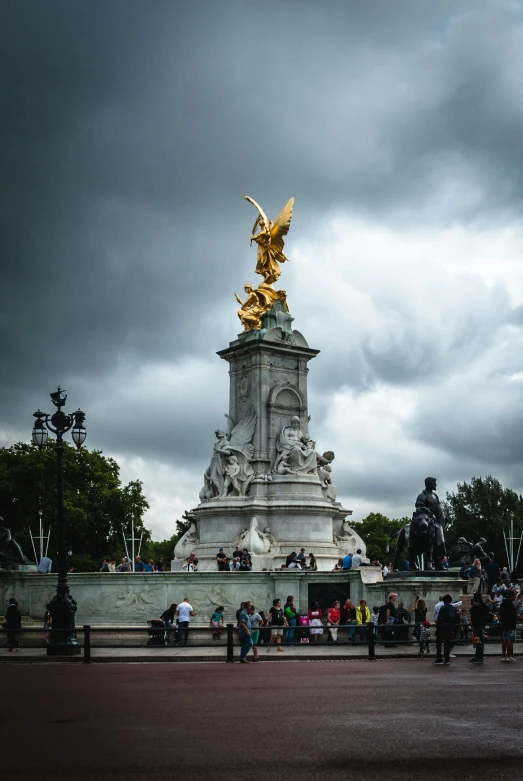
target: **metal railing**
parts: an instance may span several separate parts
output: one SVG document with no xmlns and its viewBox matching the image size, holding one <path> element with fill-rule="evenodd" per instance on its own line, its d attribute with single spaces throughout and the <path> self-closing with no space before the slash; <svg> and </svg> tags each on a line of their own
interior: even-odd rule
<svg viewBox="0 0 523 781">
<path fill-rule="evenodd" d="M 401 646 L 420 646 L 419 638 L 410 635 L 410 630 L 421 625 L 415 623 L 403 624 L 376 624 L 370 622 L 365 624 L 352 623 L 336 625 L 322 624 L 322 629 L 348 630 L 349 643 L 353 638 L 355 647 L 367 647 L 366 659 L 373 660 L 377 659 L 376 648 L 381 645 L 384 649 Z M 93 648 L 122 648 L 121 644 L 91 642 L 98 635 L 129 635 L 134 634 L 147 635 L 149 639 L 145 646 L 174 647 L 170 640 L 176 639 L 176 646 L 180 646 L 180 639 L 185 636 L 185 628 L 144 626 L 125 627 L 93 626 L 87 624 L 77 628 L 78 634 L 83 635 L 83 643 L 79 643 L 83 650 L 83 663 L 91 664 Z M 201 640 L 218 631 L 215 627 L 191 625 L 188 630 L 190 641 L 182 644 L 195 648 L 223 647 L 226 663 L 234 663 L 234 647 L 238 648 L 239 639 L 234 636 L 239 634 L 239 627 L 228 622 L 221 631 L 217 641 L 212 645 Z M 49 635 L 63 630 L 38 627 L 27 627 L 12 629 L 4 627 L 6 635 L 10 633 L 17 637 L 26 635 Z M 458 626 L 451 643 L 455 644 L 472 645 L 472 626 Z M 286 627 L 278 627 L 284 640 L 290 631 L 301 644 L 302 637 L 310 637 L 310 630 L 315 627 L 304 626 Z M 493 630 L 493 625 L 487 625 L 485 631 L 485 644 L 501 644 L 502 636 L 489 634 Z M 269 645 L 267 639 L 273 626 L 259 627 L 260 633 L 265 632 L 265 645 Z M 521 630 L 523 625 L 519 624 L 516 633 L 516 644 L 521 645 Z M 125 645 L 126 648 L 139 648 L 144 646 L 144 642 Z M 326 642 L 310 644 L 309 648 L 326 647 Z M 430 646 L 435 647 L 436 637 L 431 637 L 429 641 Z M 154 638 L 163 638 L 163 642 L 153 642 Z M 360 634 L 359 642 L 356 638 L 356 633 Z M 435 624 L 431 624 L 431 628 L 435 629 Z M 390 658 L 388 654 L 383 658 Z"/>
</svg>

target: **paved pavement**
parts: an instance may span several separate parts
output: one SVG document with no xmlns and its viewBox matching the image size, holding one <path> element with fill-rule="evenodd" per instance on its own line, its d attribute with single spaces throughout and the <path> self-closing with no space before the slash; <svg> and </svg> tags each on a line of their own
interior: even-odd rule
<svg viewBox="0 0 523 781">
<path fill-rule="evenodd" d="M 110 662 L 176 662 L 209 661 L 224 662 L 226 657 L 225 645 L 219 646 L 189 646 L 185 648 L 173 646 L 152 646 L 104 648 L 93 646 L 91 657 L 93 663 Z M 268 654 L 265 646 L 260 646 L 259 652 L 262 659 L 272 662 L 294 661 L 307 661 L 321 659 L 335 660 L 364 659 L 368 657 L 368 648 L 366 644 L 339 643 L 335 645 L 322 644 L 315 647 L 309 644 L 292 646 L 283 646 L 284 651 L 279 654 L 274 647 Z M 63 661 L 63 658 L 48 657 L 43 647 L 37 648 L 24 648 L 18 652 L 10 653 L 0 648 L 0 661 L 9 663 Z M 413 644 L 405 645 L 390 649 L 378 644 L 375 649 L 378 658 L 417 658 L 418 646 Z M 501 652 L 501 642 L 486 643 L 485 651 L 487 655 L 499 656 Z M 454 651 L 458 657 L 473 655 L 472 646 L 456 645 Z M 83 662 L 82 655 L 68 658 L 69 662 Z M 523 651 L 523 643 L 516 643 L 516 652 L 521 655 Z M 235 659 L 238 660 L 239 646 L 235 646 Z M 426 663 L 421 658 L 419 663 Z M 434 658 L 434 650 L 430 658 Z"/>
<path fill-rule="evenodd" d="M 215 781 L 238 778 L 293 779 L 355 779 L 397 781 L 444 779 L 450 781 L 495 777 L 497 781 L 513 781 L 523 776 L 523 715 L 521 707 L 523 661 L 508 665 L 491 658 L 480 668 L 458 658 L 448 667 L 435 667 L 423 660 L 363 661 L 267 665 L 188 664 L 168 667 L 155 664 L 73 665 L 4 665 L 0 667 L 0 690 L 3 696 L 2 770 L 5 780 L 45 779 L 79 781 L 104 778 L 146 780 L 211 778 Z"/>
</svg>

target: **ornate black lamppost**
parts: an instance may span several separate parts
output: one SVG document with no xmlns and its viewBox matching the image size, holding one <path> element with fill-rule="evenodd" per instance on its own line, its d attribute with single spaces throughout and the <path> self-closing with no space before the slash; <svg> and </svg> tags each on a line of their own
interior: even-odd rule
<svg viewBox="0 0 523 781">
<path fill-rule="evenodd" d="M 65 393 L 59 386 L 57 391 L 49 395 L 57 410 L 52 416 L 39 410 L 34 413 L 35 420 L 32 436 L 33 442 L 41 449 L 48 438 L 47 429 L 56 435 L 57 475 L 57 512 L 59 539 L 58 572 L 57 592 L 47 606 L 52 619 L 52 630 L 47 651 L 48 655 L 72 655 L 80 653 L 80 645 L 76 637 L 74 616 L 77 606 L 69 591 L 67 580 L 67 549 L 64 510 L 63 449 L 63 435 L 72 428 L 72 438 L 77 448 L 81 447 L 86 437 L 86 431 L 84 425 L 85 415 L 80 409 L 71 415 L 65 414 L 62 410 L 67 398 Z"/>
</svg>

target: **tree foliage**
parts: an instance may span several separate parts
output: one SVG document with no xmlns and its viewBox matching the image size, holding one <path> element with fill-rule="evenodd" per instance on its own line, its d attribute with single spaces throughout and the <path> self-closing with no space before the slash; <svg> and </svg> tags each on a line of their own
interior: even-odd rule
<svg viewBox="0 0 523 781">
<path fill-rule="evenodd" d="M 383 563 L 392 559 L 396 545 L 396 539 L 391 544 L 389 553 L 386 552 L 388 542 L 393 535 L 402 528 L 405 523 L 411 520 L 407 518 L 395 519 L 390 519 L 380 513 L 371 513 L 360 522 L 354 525 L 355 530 L 361 536 L 367 547 L 367 556 L 372 560 L 378 559 Z"/>
<path fill-rule="evenodd" d="M 67 546 L 73 553 L 71 563 L 78 569 L 95 569 L 102 557 L 123 555 L 124 549 L 122 527 L 129 531 L 131 517 L 134 517 L 135 531 L 139 534 L 143 531 L 145 544 L 150 541 L 150 532 L 144 526 L 142 518 L 148 506 L 140 481 L 133 481 L 122 487 L 118 464 L 111 458 L 104 457 L 101 451 L 77 450 L 65 442 L 63 455 L 65 492 L 65 511 L 67 530 Z M 49 551 L 52 558 L 56 557 L 58 544 L 57 517 L 57 475 L 55 443 L 49 439 L 41 451 L 36 446 L 20 443 L 8 448 L 0 448 L 0 515 L 29 558 L 34 558 L 29 535 L 29 526 L 36 534 L 38 527 L 38 510 L 42 509 L 45 532 L 51 527 Z"/>
<path fill-rule="evenodd" d="M 446 533 L 447 547 L 461 536 L 475 543 L 481 536 L 487 540 L 487 552 L 493 551 L 498 562 L 506 564 L 507 557 L 503 532 L 509 530 L 511 517 L 513 518 L 515 536 L 519 536 L 523 529 L 523 497 L 510 489 L 504 489 L 499 480 L 491 476 L 484 478 L 472 478 L 470 483 L 458 483 L 456 492 L 447 493 L 447 507 L 450 524 Z"/>
</svg>

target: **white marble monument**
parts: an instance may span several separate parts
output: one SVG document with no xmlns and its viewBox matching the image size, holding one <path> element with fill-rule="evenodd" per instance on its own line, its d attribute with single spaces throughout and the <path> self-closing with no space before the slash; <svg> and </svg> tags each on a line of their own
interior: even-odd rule
<svg viewBox="0 0 523 781">
<path fill-rule="evenodd" d="M 316 556 L 318 569 L 331 571 L 340 557 L 360 547 L 365 555 L 365 544 L 345 520 L 352 513 L 336 501 L 336 490 L 332 480 L 333 452 L 319 453 L 308 431 L 309 417 L 307 397 L 308 362 L 320 352 L 310 348 L 302 333 L 293 329 L 285 291 L 274 291 L 273 284 L 280 275 L 279 263 L 286 261 L 282 237 L 288 232 L 293 204 L 292 198 L 274 224 L 267 219 L 261 209 L 251 239 L 258 243 L 258 263 L 256 271 L 265 278 L 256 291 L 246 284 L 247 298 L 238 313 L 245 330 L 218 355 L 229 363 L 230 387 L 226 430 L 216 429 L 216 438 L 200 495 L 200 504 L 191 512 L 192 526 L 176 545 L 172 570 L 180 570 L 188 554 L 194 551 L 198 558 L 200 571 L 217 570 L 216 555 L 221 546 L 229 555 L 236 545 L 247 548 L 252 555 L 254 571 L 280 569 L 288 554 L 303 547 Z"/>
</svg>

